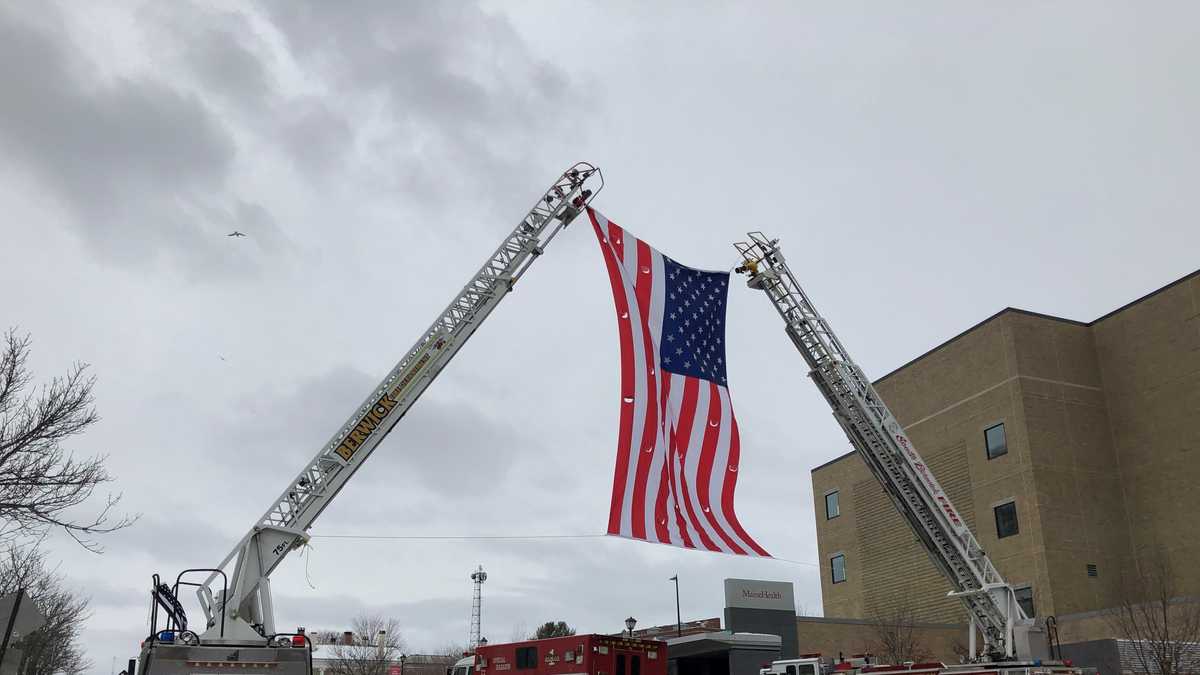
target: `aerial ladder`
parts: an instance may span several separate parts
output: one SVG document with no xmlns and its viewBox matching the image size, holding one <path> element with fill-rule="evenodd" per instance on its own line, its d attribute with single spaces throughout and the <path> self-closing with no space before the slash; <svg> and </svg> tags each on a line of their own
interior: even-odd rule
<svg viewBox="0 0 1200 675">
<path fill-rule="evenodd" d="M 807 363 L 811 376 L 851 443 L 927 551 L 934 564 L 952 584 L 949 595 L 960 599 L 970 620 L 969 651 L 971 660 L 1034 662 L 1049 656 L 1043 628 L 1022 612 L 1011 586 L 1002 578 L 903 429 L 864 373 L 853 361 L 825 319 L 821 317 L 787 265 L 777 239 L 769 239 L 760 232 L 750 232 L 749 241 L 734 244 L 743 259 L 736 271 L 748 276 L 748 287 L 764 291 L 785 323 L 785 331 Z M 982 650 L 976 648 L 976 633 L 982 636 Z"/>
<path fill-rule="evenodd" d="M 275 626 L 269 577 L 289 553 L 303 547 L 309 540 L 308 530 L 356 472 L 556 236 L 577 217 L 604 185 L 600 169 L 588 163 L 577 163 L 552 184 L 432 324 L 282 492 L 216 568 L 184 570 L 170 586 L 155 575 L 152 590 L 151 634 L 143 643 L 137 675 L 177 675 L 227 671 L 231 665 L 284 669 L 290 674 L 311 673 L 311 640 L 301 632 L 279 632 Z M 199 631 L 190 629 L 179 595 L 181 587 L 195 587 L 206 624 Z M 165 613 L 163 625 L 157 624 L 160 612 Z"/>
</svg>

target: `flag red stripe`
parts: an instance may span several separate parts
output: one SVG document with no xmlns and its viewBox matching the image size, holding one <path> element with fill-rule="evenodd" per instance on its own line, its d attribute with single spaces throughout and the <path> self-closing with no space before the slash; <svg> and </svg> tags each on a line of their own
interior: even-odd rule
<svg viewBox="0 0 1200 675">
<path fill-rule="evenodd" d="M 668 430 L 668 456 L 667 461 L 670 467 L 671 485 L 671 491 L 674 504 L 674 513 L 671 514 L 675 519 L 684 546 L 688 548 L 697 548 L 689 533 L 688 523 L 680 506 L 683 500 L 679 487 L 681 483 L 681 478 L 676 470 L 676 463 L 679 459 L 677 441 L 677 427 L 672 424 Z M 669 376 L 665 379 L 668 383 L 672 382 L 675 378 Z M 684 380 L 684 388 L 686 392 L 687 380 Z"/>
<path fill-rule="evenodd" d="M 669 492 L 670 468 L 670 452 L 664 452 L 665 458 L 662 465 L 661 474 L 654 506 L 654 513 L 655 533 L 659 542 L 671 542 L 670 530 L 668 526 L 667 499 Z M 671 378 L 668 373 L 660 373 L 661 380 L 659 409 L 666 414 Z"/>
<path fill-rule="evenodd" d="M 655 371 L 655 346 L 649 329 L 649 312 L 653 273 L 642 273 L 642 269 L 652 269 L 652 250 L 643 242 L 636 240 L 636 267 L 638 271 L 634 287 L 637 306 L 640 317 L 640 335 L 636 336 L 643 341 L 644 364 L 648 399 L 645 403 L 646 412 L 637 454 L 635 481 L 631 507 L 632 532 L 635 538 L 646 539 L 646 508 L 648 476 L 653 458 L 653 451 L 658 429 L 658 418 L 657 391 Z"/>
<path fill-rule="evenodd" d="M 702 449 L 697 474 L 697 495 L 703 514 L 715 533 L 734 553 L 741 554 L 746 553 L 727 533 L 714 512 L 710 492 L 711 481 L 723 412 L 721 393 L 715 383 L 707 382 L 710 391 L 709 404 L 705 423 Z"/>
<path fill-rule="evenodd" d="M 624 231 L 617 225 L 609 220 L 608 225 L 608 236 L 610 244 L 616 256 L 617 260 L 623 263 L 625 259 L 624 242 Z"/>
<path fill-rule="evenodd" d="M 633 406 L 624 402 L 625 398 L 632 397 L 634 387 L 632 337 L 629 322 L 619 318 L 628 310 L 619 264 L 599 225 L 594 214 L 589 210 L 593 225 L 607 268 L 616 308 L 621 360 L 621 387 L 622 395 L 618 447 L 608 528 L 608 533 L 619 535 L 625 487 L 628 473 L 629 457 L 629 446 L 632 424 Z M 610 243 L 613 238 L 610 234 L 607 239 Z"/>
<path fill-rule="evenodd" d="M 735 531 L 743 542 L 750 547 L 760 556 L 770 557 L 769 553 L 759 545 L 742 527 L 734 509 L 734 496 L 737 479 L 737 471 L 730 471 L 726 467 L 726 475 L 723 482 L 722 501 L 722 509 L 730 525 Z M 736 418 L 732 418 L 731 423 L 731 434 L 729 454 L 729 466 L 740 469 L 740 440 Z M 732 401 L 730 397 L 730 408 L 732 412 Z"/>
<path fill-rule="evenodd" d="M 688 452 L 700 452 L 700 448 L 690 448 L 691 432 L 695 419 L 700 381 L 696 378 L 688 377 L 685 381 L 684 390 L 679 419 L 676 426 L 678 433 L 676 437 L 678 457 L 686 467 Z M 692 505 L 686 471 L 678 478 L 682 493 L 681 500 L 684 504 L 688 519 L 704 547 L 712 551 L 720 551 L 719 547 L 715 545 L 704 529 Z"/>
</svg>

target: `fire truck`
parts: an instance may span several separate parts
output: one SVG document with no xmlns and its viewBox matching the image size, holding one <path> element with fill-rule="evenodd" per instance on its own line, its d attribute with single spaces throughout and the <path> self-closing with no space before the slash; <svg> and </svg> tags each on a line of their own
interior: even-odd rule
<svg viewBox="0 0 1200 675">
<path fill-rule="evenodd" d="M 926 550 L 932 562 L 951 583 L 949 595 L 962 601 L 969 620 L 969 665 L 948 667 L 941 672 L 957 675 L 1023 675 L 1082 672 L 1063 662 L 1050 660 L 1051 642 L 1046 625 L 1026 616 L 1016 600 L 1012 587 L 1003 579 L 891 411 L 796 280 L 776 239 L 771 239 L 760 232 L 750 232 L 748 241 L 734 244 L 743 259 L 735 271 L 748 277 L 747 286 L 764 292 L 784 322 L 786 333 L 810 369 L 809 374 L 851 443 Z M 982 636 L 982 648 L 977 648 L 976 635 Z"/>
<path fill-rule="evenodd" d="M 355 473 L 558 234 L 576 218 L 604 185 L 600 169 L 582 161 L 560 174 L 438 317 L 294 478 L 219 564 L 212 568 L 183 570 L 171 581 L 152 576 L 150 632 L 142 644 L 136 675 L 202 675 L 238 669 L 270 670 L 277 675 L 312 675 L 312 644 L 301 628 L 293 632 L 276 628 L 269 577 L 289 553 L 303 547 L 309 540 L 308 530 Z M 203 615 L 191 623 L 179 596 L 187 588 L 195 589 Z"/>
<path fill-rule="evenodd" d="M 667 644 L 660 641 L 594 634 L 587 634 L 494 645 L 482 644 L 476 648 L 474 654 L 457 662 L 451 675 L 667 675 Z"/>
</svg>

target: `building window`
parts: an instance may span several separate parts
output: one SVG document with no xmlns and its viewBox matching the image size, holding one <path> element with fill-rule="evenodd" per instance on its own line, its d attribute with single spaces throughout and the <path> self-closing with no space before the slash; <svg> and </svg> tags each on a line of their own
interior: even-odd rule
<svg viewBox="0 0 1200 675">
<path fill-rule="evenodd" d="M 832 581 L 834 584 L 846 581 L 845 557 L 842 553 L 831 557 L 831 567 Z"/>
<path fill-rule="evenodd" d="M 635 654 L 630 657 L 631 661 L 631 675 L 641 675 L 640 670 L 640 655 Z"/>
<path fill-rule="evenodd" d="M 1091 563 L 1086 564 L 1087 576 L 1090 577 L 1098 577 L 1098 569 L 1097 564 Z"/>
<path fill-rule="evenodd" d="M 616 654 L 616 675 L 626 675 L 626 658 L 625 654 Z"/>
<path fill-rule="evenodd" d="M 825 495 L 826 520 L 834 518 L 840 515 L 839 500 L 839 493 L 835 490 Z"/>
<path fill-rule="evenodd" d="M 538 659 L 537 654 L 537 647 L 525 647 L 516 649 L 515 659 L 517 669 L 532 669 L 536 668 Z"/>
<path fill-rule="evenodd" d="M 1019 533 L 1019 529 L 1015 502 L 1009 502 L 994 507 L 994 512 L 997 535 L 998 538 L 1003 538 L 1015 535 Z"/>
<path fill-rule="evenodd" d="M 1007 453 L 1007 447 L 1004 423 L 1001 423 L 990 427 L 985 430 L 985 441 L 988 460 L 994 459 Z"/>
<path fill-rule="evenodd" d="M 1014 589 L 1015 598 L 1018 604 L 1027 617 L 1031 618 L 1036 616 L 1034 608 L 1032 587 L 1028 586 Z"/>
</svg>

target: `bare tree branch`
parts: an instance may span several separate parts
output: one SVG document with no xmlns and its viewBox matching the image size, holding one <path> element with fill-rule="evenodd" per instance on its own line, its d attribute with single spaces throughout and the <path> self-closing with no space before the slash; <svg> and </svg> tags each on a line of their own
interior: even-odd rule
<svg viewBox="0 0 1200 675">
<path fill-rule="evenodd" d="M 352 621 L 352 644 L 346 644 L 336 638 L 329 651 L 332 664 L 329 670 L 335 675 L 387 675 L 391 663 L 397 661 L 404 647 L 398 620 L 377 615 L 361 614 Z"/>
<path fill-rule="evenodd" d="M 1185 675 L 1200 671 L 1200 616 L 1200 600 L 1178 596 L 1175 581 L 1176 577 L 1170 556 L 1163 548 L 1154 549 L 1142 561 L 1140 573 L 1136 577 L 1123 579 L 1120 585 L 1120 603 L 1108 613 L 1109 626 L 1121 638 L 1130 641 L 1131 650 L 1142 672 L 1158 675 Z"/>
<path fill-rule="evenodd" d="M 908 662 L 926 662 L 933 656 L 916 631 L 914 612 L 906 606 L 899 606 L 888 610 L 876 611 L 870 620 L 874 641 L 872 651 L 880 663 L 901 664 Z"/>
<path fill-rule="evenodd" d="M 22 587 L 46 619 L 46 624 L 38 630 L 21 638 L 19 645 L 23 652 L 17 675 L 53 675 L 61 673 L 76 675 L 90 669 L 91 663 L 85 656 L 79 641 L 82 625 L 89 618 L 88 599 L 65 587 L 62 579 L 55 570 L 49 569 L 38 541 L 20 546 L 11 546 L 0 552 L 0 594 L 9 594 Z"/>
<path fill-rule="evenodd" d="M 76 508 L 91 500 L 97 488 L 113 480 L 105 468 L 106 456 L 79 459 L 61 447 L 63 441 L 84 431 L 99 419 L 93 404 L 94 377 L 88 374 L 86 364 L 76 364 L 63 376 L 54 378 L 35 392 L 31 390 L 32 376 L 27 367 L 31 341 L 29 335 L 19 336 L 15 330 L 9 330 L 0 342 L 0 541 L 11 542 L 20 537 L 37 537 L 52 529 L 62 529 L 83 547 L 97 552 L 101 550 L 92 535 L 110 532 L 130 525 L 137 518 L 113 514 L 121 495 L 106 495 L 102 506 L 91 516 L 79 516 Z"/>
</svg>

